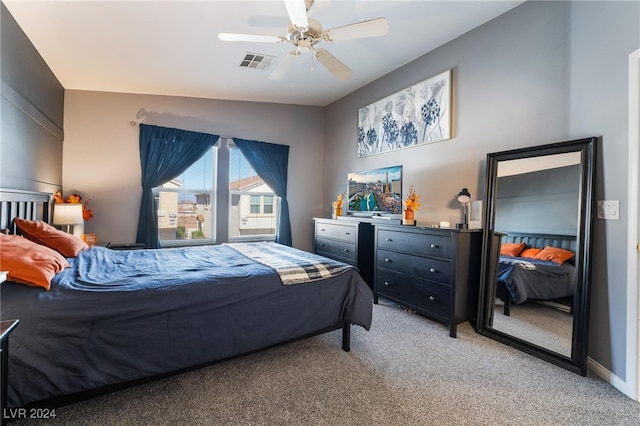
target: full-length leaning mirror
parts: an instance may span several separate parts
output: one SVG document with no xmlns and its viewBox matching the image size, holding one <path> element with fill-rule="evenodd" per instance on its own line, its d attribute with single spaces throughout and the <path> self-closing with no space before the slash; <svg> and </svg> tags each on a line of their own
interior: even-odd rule
<svg viewBox="0 0 640 426">
<path fill-rule="evenodd" d="M 477 332 L 580 374 L 586 375 L 590 274 L 590 262 L 593 216 L 595 209 L 594 193 L 596 138 L 582 139 L 488 154 L 484 220 L 483 264 L 477 326 Z"/>
</svg>

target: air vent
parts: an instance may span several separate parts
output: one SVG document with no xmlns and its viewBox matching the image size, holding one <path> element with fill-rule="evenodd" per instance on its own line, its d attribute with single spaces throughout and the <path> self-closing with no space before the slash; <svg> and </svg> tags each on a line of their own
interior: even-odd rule
<svg viewBox="0 0 640 426">
<path fill-rule="evenodd" d="M 276 57 L 262 54 L 250 53 L 246 53 L 246 54 L 240 65 L 240 67 L 259 69 L 265 69 L 274 61 Z"/>
</svg>

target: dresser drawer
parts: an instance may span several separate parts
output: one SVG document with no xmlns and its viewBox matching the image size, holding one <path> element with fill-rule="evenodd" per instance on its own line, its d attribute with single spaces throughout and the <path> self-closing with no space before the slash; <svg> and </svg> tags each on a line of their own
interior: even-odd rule
<svg viewBox="0 0 640 426">
<path fill-rule="evenodd" d="M 353 243 L 355 244 L 357 240 L 357 228 L 354 226 L 330 223 L 322 222 L 316 222 L 316 228 L 315 232 L 316 238 L 330 238 Z"/>
<path fill-rule="evenodd" d="M 426 257 L 422 257 L 385 250 L 377 250 L 376 255 L 376 264 L 378 268 L 383 268 L 415 276 L 424 279 L 437 282 L 446 285 L 450 285 L 451 269 L 451 262 L 447 260 L 443 260 Z"/>
<path fill-rule="evenodd" d="M 429 256 L 447 259 L 451 259 L 451 239 L 450 235 L 442 235 L 422 233 L 416 233 L 379 229 L 377 232 L 377 249 L 390 250 L 420 256 Z"/>
<path fill-rule="evenodd" d="M 376 270 L 376 280 L 375 282 L 377 294 L 383 297 L 387 296 L 398 301 L 402 304 L 434 315 L 445 320 L 449 317 L 451 310 L 450 298 L 451 292 L 451 287 L 434 283 L 421 279 L 396 272 L 379 269 Z"/>
<path fill-rule="evenodd" d="M 317 238 L 316 241 L 315 252 L 320 255 L 336 259 L 356 266 L 356 247 L 355 243 L 351 243 L 323 238 Z"/>
</svg>

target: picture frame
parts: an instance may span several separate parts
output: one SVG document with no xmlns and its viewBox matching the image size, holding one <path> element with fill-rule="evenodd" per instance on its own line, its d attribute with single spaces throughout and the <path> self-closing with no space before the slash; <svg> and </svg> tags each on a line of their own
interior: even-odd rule
<svg viewBox="0 0 640 426">
<path fill-rule="evenodd" d="M 452 70 L 448 69 L 423 81 L 359 109 L 358 124 L 358 158 L 406 148 L 424 145 L 430 143 L 451 139 L 451 80 Z"/>
</svg>

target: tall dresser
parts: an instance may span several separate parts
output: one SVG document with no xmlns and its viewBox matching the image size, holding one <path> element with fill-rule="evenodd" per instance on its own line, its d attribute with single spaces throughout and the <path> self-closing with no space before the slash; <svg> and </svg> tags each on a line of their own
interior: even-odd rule
<svg viewBox="0 0 640 426">
<path fill-rule="evenodd" d="M 339 220 L 314 218 L 315 224 L 315 253 L 356 266 L 365 282 L 373 289 L 373 224 L 364 221 L 343 219 Z"/>
<path fill-rule="evenodd" d="M 378 303 L 378 298 L 382 297 L 413 310 L 418 313 L 448 325 L 450 337 L 456 337 L 458 324 L 467 320 L 476 321 L 480 273 L 482 237 L 481 230 L 466 230 L 431 228 L 410 226 L 374 225 L 375 256 L 374 303 Z"/>
</svg>

